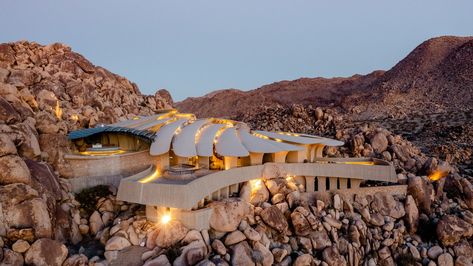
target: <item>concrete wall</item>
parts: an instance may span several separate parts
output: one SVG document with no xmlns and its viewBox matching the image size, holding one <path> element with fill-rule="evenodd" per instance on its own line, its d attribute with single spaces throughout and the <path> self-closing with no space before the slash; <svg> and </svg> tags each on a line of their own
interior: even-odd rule
<svg viewBox="0 0 473 266">
<path fill-rule="evenodd" d="M 70 180 L 74 191 L 76 192 L 88 187 L 92 187 L 98 185 L 111 185 L 118 186 L 122 178 L 141 172 L 153 165 L 159 165 L 161 158 L 158 156 L 153 156 L 149 155 L 149 150 L 122 154 L 118 155 L 102 156 L 89 156 L 73 155 L 69 154 L 64 156 L 64 158 L 71 166 L 73 172 L 73 176 Z"/>
</svg>

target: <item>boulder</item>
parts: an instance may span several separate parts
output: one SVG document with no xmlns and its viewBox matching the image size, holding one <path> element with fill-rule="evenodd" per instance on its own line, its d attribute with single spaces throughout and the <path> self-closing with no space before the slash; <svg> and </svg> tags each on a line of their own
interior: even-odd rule
<svg viewBox="0 0 473 266">
<path fill-rule="evenodd" d="M 254 250 L 261 253 L 263 258 L 262 262 L 260 263 L 264 266 L 269 266 L 273 265 L 274 261 L 274 259 L 273 255 L 269 249 L 259 242 L 256 242 L 254 245 Z"/>
<path fill-rule="evenodd" d="M 76 254 L 66 259 L 62 266 L 87 266 L 89 265 L 87 256 L 86 256 L 82 254 Z"/>
<path fill-rule="evenodd" d="M 370 138 L 370 143 L 373 149 L 376 153 L 381 153 L 385 151 L 387 149 L 388 145 L 388 141 L 384 133 L 380 132 L 379 132 L 375 134 Z"/>
<path fill-rule="evenodd" d="M 153 259 L 147 261 L 143 266 L 171 266 L 171 264 L 166 256 L 166 255 L 163 254 Z"/>
<path fill-rule="evenodd" d="M 315 265 L 314 258 L 309 254 L 304 254 L 302 255 L 297 257 L 293 265 L 296 266 L 310 266 Z"/>
<path fill-rule="evenodd" d="M 96 235 L 102 228 L 103 230 L 104 224 L 102 218 L 99 212 L 95 210 L 89 218 L 89 225 L 90 231 L 92 235 Z"/>
<path fill-rule="evenodd" d="M 5 266 L 13 266 L 20 265 L 18 266 L 24 265 L 24 259 L 22 255 L 23 254 L 21 254 L 9 249 L 0 249 L 0 252 L 4 251 L 3 252 L 3 260 L 0 260 L 0 265 Z"/>
<path fill-rule="evenodd" d="M 35 241 L 25 255 L 25 263 L 34 265 L 39 266 L 61 266 L 65 260 L 68 254 L 68 250 L 66 246 L 57 241 L 50 239 L 46 238 L 42 238 Z"/>
<path fill-rule="evenodd" d="M 231 232 L 236 230 L 242 219 L 248 215 L 251 211 L 250 204 L 240 199 L 228 199 L 211 203 L 210 206 L 212 209 L 212 213 L 209 221 L 210 227 L 217 231 L 222 232 Z"/>
<path fill-rule="evenodd" d="M 452 255 L 448 253 L 444 253 L 439 256 L 437 260 L 439 266 L 454 266 L 454 261 Z"/>
<path fill-rule="evenodd" d="M 205 259 L 205 258 L 207 254 L 207 249 L 206 244 L 202 241 L 195 241 L 188 244 L 188 245 L 181 248 L 181 253 L 179 257 L 174 260 L 173 265 L 195 265 L 199 262 Z"/>
<path fill-rule="evenodd" d="M 236 230 L 228 234 L 225 239 L 225 244 L 226 246 L 230 246 L 245 240 L 246 238 L 246 236 L 240 231 Z"/>
<path fill-rule="evenodd" d="M 415 201 L 411 195 L 407 195 L 406 202 L 405 200 L 405 205 L 406 217 L 405 215 L 406 222 L 407 228 L 408 226 L 409 233 L 414 234 L 416 233 L 418 224 L 419 222 L 419 212 L 416 205 Z"/>
<path fill-rule="evenodd" d="M 17 154 L 17 150 L 14 144 L 8 135 L 4 134 L 0 134 L 0 157 L 7 155 L 15 155 Z"/>
<path fill-rule="evenodd" d="M 252 251 L 250 247 L 246 241 L 243 241 L 231 247 L 231 265 L 238 266 L 240 266 L 255 265 L 255 264 L 252 259 Z"/>
<path fill-rule="evenodd" d="M 322 255 L 324 261 L 330 266 L 345 266 L 348 264 L 347 263 L 344 257 L 341 255 L 336 247 L 332 246 L 333 247 L 328 247 L 323 250 Z"/>
<path fill-rule="evenodd" d="M 215 252 L 220 255 L 225 255 L 227 251 L 225 246 L 219 239 L 215 239 L 212 243 L 212 247 Z"/>
<path fill-rule="evenodd" d="M 107 242 L 104 249 L 108 251 L 121 250 L 127 247 L 131 246 L 131 244 L 127 238 L 120 236 L 112 236 Z"/>
<path fill-rule="evenodd" d="M 240 198 L 248 202 L 249 202 L 255 206 L 257 206 L 262 203 L 268 201 L 269 197 L 269 192 L 265 185 L 263 181 L 259 180 L 255 181 L 249 181 L 245 183 L 244 184 L 240 190 Z M 255 182 L 259 182 L 259 185 L 255 185 Z"/>
<path fill-rule="evenodd" d="M 430 259 L 435 260 L 443 253 L 443 249 L 439 246 L 435 245 L 437 246 L 431 246 L 433 247 L 429 248 L 427 254 Z"/>
<path fill-rule="evenodd" d="M 21 234 L 13 233 L 30 228 L 34 233 L 34 237 L 41 238 L 45 237 L 50 238 L 52 235 L 52 231 L 51 214 L 49 213 L 47 204 L 43 198 L 39 194 L 36 190 L 27 185 L 19 183 L 4 186 L 0 186 L 0 200 L 2 215 L 1 214 L 3 224 L 8 228 L 12 228 L 12 235 L 14 234 L 21 238 Z M 16 228 L 25 228 L 19 230 Z"/>
<path fill-rule="evenodd" d="M 413 197 L 419 207 L 420 211 L 427 214 L 430 214 L 431 200 L 432 202 L 431 196 L 433 188 L 432 184 L 426 179 L 418 176 L 409 175 L 408 180 L 408 184 L 407 193 Z"/>
<path fill-rule="evenodd" d="M 273 206 L 267 208 L 261 211 L 260 215 L 263 221 L 268 225 L 277 231 L 281 233 L 285 232 L 288 228 L 288 224 L 284 215 L 281 211 L 280 209 L 273 205 Z"/>
<path fill-rule="evenodd" d="M 473 225 L 466 222 L 460 218 L 454 215 L 446 215 L 441 218 L 437 225 L 436 231 L 438 238 L 444 246 L 449 246 L 453 245 L 458 242 L 463 238 L 467 238 L 473 236 Z"/>
<path fill-rule="evenodd" d="M 26 241 L 21 239 L 19 240 L 17 240 L 12 246 L 12 250 L 19 253 L 24 253 L 30 248 L 30 244 Z"/>
<path fill-rule="evenodd" d="M 8 155 L 0 157 L 0 184 L 3 185 L 18 183 L 31 184 L 31 176 L 27 166 L 23 160 L 19 156 L 13 155 Z"/>
<path fill-rule="evenodd" d="M 395 200 L 391 194 L 384 192 L 378 192 L 374 194 L 373 200 L 371 204 L 372 209 L 380 214 L 385 216 L 389 216 L 393 218 L 398 219 L 404 216 L 405 212 L 403 204 L 400 202 Z"/>
<path fill-rule="evenodd" d="M 333 245 L 332 244 L 328 235 L 325 229 L 323 229 L 319 231 L 315 231 L 311 232 L 309 237 L 310 237 L 312 244 L 313 248 L 316 250 L 322 250 L 329 246 Z"/>
<path fill-rule="evenodd" d="M 176 220 L 171 220 L 169 223 L 161 225 L 160 229 L 159 227 L 159 232 L 156 238 L 156 244 L 157 246 L 162 248 L 166 248 L 170 247 L 178 242 L 183 239 L 186 235 L 188 231 L 188 230 L 180 221 Z"/>
<path fill-rule="evenodd" d="M 312 230 L 311 226 L 305 216 L 299 212 L 295 211 L 291 213 L 291 220 L 294 227 L 294 232 L 295 230 L 296 235 L 303 236 L 307 236 L 310 232 Z"/>
</svg>

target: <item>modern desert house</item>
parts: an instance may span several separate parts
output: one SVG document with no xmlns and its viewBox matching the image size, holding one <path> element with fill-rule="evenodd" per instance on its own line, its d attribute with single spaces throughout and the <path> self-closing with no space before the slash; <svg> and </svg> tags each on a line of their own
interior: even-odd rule
<svg viewBox="0 0 473 266">
<path fill-rule="evenodd" d="M 396 175 L 393 166 L 382 160 L 359 158 L 323 158 L 324 146 L 339 146 L 344 144 L 340 141 L 311 135 L 280 132 L 272 132 L 252 130 L 244 123 L 230 120 L 213 118 L 197 119 L 193 114 L 183 114 L 173 110 L 167 110 L 152 116 L 140 117 L 118 123 L 70 132 L 69 137 L 74 152 L 65 156 L 73 171 L 72 186 L 76 190 L 100 184 L 118 184 L 118 199 L 125 201 L 146 205 L 146 214 L 149 220 L 156 221 L 163 215 L 171 214 L 172 218 L 180 220 L 188 227 L 198 229 L 208 228 L 212 209 L 206 205 L 211 201 L 231 197 L 237 197 L 242 184 L 249 181 L 285 177 L 290 176 L 308 192 L 358 188 L 363 180 L 396 182 Z"/>
</svg>

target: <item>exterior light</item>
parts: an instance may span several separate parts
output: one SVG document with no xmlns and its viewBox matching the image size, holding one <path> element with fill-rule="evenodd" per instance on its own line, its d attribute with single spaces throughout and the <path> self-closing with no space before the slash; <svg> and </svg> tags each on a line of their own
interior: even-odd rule
<svg viewBox="0 0 473 266">
<path fill-rule="evenodd" d="M 70 120 L 76 121 L 80 120 L 79 119 L 78 115 L 76 114 L 72 114 L 70 118 L 72 119 Z"/>
<path fill-rule="evenodd" d="M 138 182 L 143 184 L 144 183 L 148 183 L 155 180 L 156 179 L 160 176 L 160 173 L 158 169 L 156 169 L 154 173 L 150 175 L 139 180 Z"/>
<path fill-rule="evenodd" d="M 62 118 L 62 114 L 63 112 L 59 104 L 59 100 L 58 102 L 57 100 L 55 110 L 55 114 L 58 119 L 61 119 Z"/>
<path fill-rule="evenodd" d="M 167 213 L 163 215 L 162 216 L 160 220 L 161 224 L 166 224 L 170 222 L 171 220 L 171 215 L 168 213 Z"/>
<path fill-rule="evenodd" d="M 440 169 L 438 169 L 433 172 L 433 173 L 428 176 L 429 180 L 434 181 L 440 180 L 441 178 L 446 177 L 449 173 L 448 169 L 447 171 Z"/>
</svg>

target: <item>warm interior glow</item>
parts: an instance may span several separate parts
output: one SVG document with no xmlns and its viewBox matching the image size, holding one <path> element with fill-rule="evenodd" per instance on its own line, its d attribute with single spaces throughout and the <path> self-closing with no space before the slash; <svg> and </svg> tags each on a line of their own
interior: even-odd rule
<svg viewBox="0 0 473 266">
<path fill-rule="evenodd" d="M 55 114 L 58 119 L 61 119 L 62 118 L 62 114 L 63 112 L 59 104 L 59 100 L 58 102 L 57 100 L 55 110 Z"/>
<path fill-rule="evenodd" d="M 139 120 L 141 118 L 139 117 L 133 117 L 132 121 L 133 120 Z"/>
<path fill-rule="evenodd" d="M 78 115 L 76 114 L 72 114 L 70 118 L 72 119 L 70 120 L 76 121 L 80 120 L 79 119 Z"/>
<path fill-rule="evenodd" d="M 160 177 L 160 173 L 159 170 L 156 169 L 152 174 L 139 180 L 138 182 L 141 183 L 148 183 L 155 180 Z"/>
<path fill-rule="evenodd" d="M 442 178 L 446 177 L 448 175 L 449 171 L 441 170 L 442 169 L 438 169 L 435 171 L 427 177 L 432 181 L 436 181 L 441 179 Z"/>
<path fill-rule="evenodd" d="M 160 220 L 162 224 L 166 224 L 170 222 L 171 220 L 171 215 L 168 213 L 162 215 Z"/>
<path fill-rule="evenodd" d="M 78 153 L 81 155 L 92 156 L 106 156 L 122 154 L 126 152 L 127 151 L 121 150 L 97 150 L 95 151 L 86 151 Z"/>
</svg>

